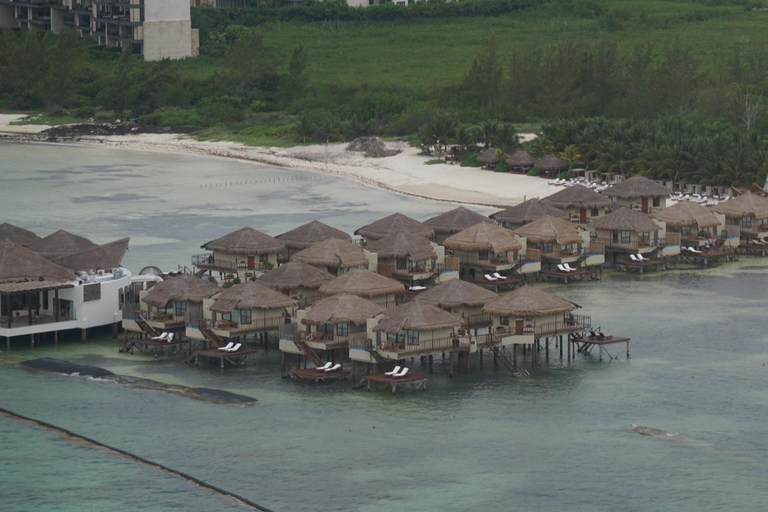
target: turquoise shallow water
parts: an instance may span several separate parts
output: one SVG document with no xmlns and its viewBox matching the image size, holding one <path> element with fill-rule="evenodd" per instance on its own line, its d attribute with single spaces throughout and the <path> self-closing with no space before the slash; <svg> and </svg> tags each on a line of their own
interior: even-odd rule
<svg viewBox="0 0 768 512">
<path fill-rule="evenodd" d="M 280 511 L 436 511 L 503 510 L 571 511 L 762 510 L 768 498 L 768 445 L 766 375 L 768 336 L 765 319 L 768 312 L 766 260 L 742 258 L 740 262 L 701 272 L 681 270 L 640 276 L 609 273 L 599 282 L 546 288 L 578 304 L 607 332 L 632 336 L 630 361 L 604 362 L 581 356 L 570 365 L 554 359 L 533 369 L 530 379 L 515 379 L 474 357 L 470 374 L 447 379 L 446 364 L 438 359 L 427 391 L 396 396 L 351 390 L 343 383 L 320 385 L 280 380 L 278 351 L 259 352 L 253 364 L 241 369 L 185 366 L 180 360 L 118 354 L 116 342 L 107 336 L 93 337 L 86 343 L 67 338 L 56 351 L 47 342 L 33 351 L 17 343 L 10 354 L 0 354 L 0 406 L 62 426 L 175 468 Z M 0 492 L 4 510 L 233 510 L 237 507 L 179 479 L 87 447 L 76 446 L 48 432 L 0 417 Z M 30 373 L 12 363 L 44 354 L 105 367 L 117 373 L 194 386 L 216 387 L 257 397 L 260 404 L 245 408 L 219 405 L 75 377 Z M 450 207 L 402 197 L 333 180 L 326 205 L 352 189 L 357 205 L 338 217 L 349 231 L 379 216 L 392 205 L 421 219 Z M 41 210 L 15 215 L 15 194 L 8 193 L 3 162 L 16 158 L 13 173 L 36 172 L 18 168 L 28 147 L 3 145 L 0 149 L 0 206 L 4 220 L 51 231 L 81 207 L 64 202 L 54 219 Z M 229 166 L 222 160 L 174 158 L 141 153 L 92 152 L 45 147 L 70 167 L 79 168 L 91 159 L 136 160 L 169 168 Z M 174 235 L 176 242 L 141 245 L 130 254 L 169 262 L 186 257 L 201 235 L 194 229 L 186 233 L 188 218 Z M 119 218 L 134 214 L 132 207 L 115 210 L 109 223 L 94 222 L 106 239 L 121 237 Z M 626 429 L 635 423 L 680 433 L 669 441 L 640 436 Z M 236 163 L 244 173 L 262 173 L 259 167 Z M 258 196 L 248 219 L 261 219 Z M 172 208 L 183 208 L 184 199 L 171 193 Z M 59 197 L 75 197 L 74 187 L 66 185 Z M 197 224 L 216 223 L 210 216 L 202 214 Z M 134 222 L 122 224 L 144 236 Z M 240 217 L 230 220 L 235 228 L 243 224 Z M 280 199 L 269 208 L 285 208 Z"/>
</svg>

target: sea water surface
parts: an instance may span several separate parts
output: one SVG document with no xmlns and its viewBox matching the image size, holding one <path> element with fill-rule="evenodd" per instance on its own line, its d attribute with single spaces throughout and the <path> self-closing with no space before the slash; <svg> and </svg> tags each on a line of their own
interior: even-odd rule
<svg viewBox="0 0 768 512">
<path fill-rule="evenodd" d="M 580 355 L 572 364 L 560 361 L 555 350 L 531 370 L 531 378 L 517 379 L 474 356 L 470 373 L 447 378 L 447 365 L 438 357 L 427 391 L 398 394 L 353 391 L 347 383 L 314 384 L 280 379 L 278 350 L 259 351 L 252 365 L 235 369 L 184 365 L 180 359 L 121 354 L 109 335 L 64 340 L 56 350 L 49 341 L 32 350 L 20 342 L 0 355 L 0 405 L 170 466 L 278 511 L 465 511 L 469 510 L 604 511 L 748 511 L 764 509 L 768 498 L 767 355 L 768 260 L 744 258 L 709 270 L 676 270 L 639 276 L 607 272 L 601 282 L 546 286 L 547 290 L 578 303 L 606 333 L 631 336 L 631 358 L 610 362 Z M 247 224 L 274 235 L 315 218 L 349 231 L 397 210 L 422 220 L 453 206 L 396 195 L 333 178 L 219 159 L 73 147 L 1 144 L 0 153 L 0 219 L 46 234 L 62 227 L 102 242 L 128 235 L 133 241 L 126 263 L 133 271 L 152 263 L 167 270 L 187 261 L 202 243 Z M 198 510 L 239 510 L 238 506 L 168 474 L 62 439 L 48 432 L 0 416 L 0 509 L 9 511 Z M 256 397 L 260 402 L 252 407 L 226 406 L 75 377 L 27 372 L 14 365 L 21 360 L 47 355 L 104 367 L 120 374 L 145 377 L 168 383 L 219 388 Z M 662 440 L 635 434 L 627 428 L 633 424 L 655 427 L 679 434 Z M 226 181 L 244 184 L 200 189 L 203 184 Z"/>
</svg>

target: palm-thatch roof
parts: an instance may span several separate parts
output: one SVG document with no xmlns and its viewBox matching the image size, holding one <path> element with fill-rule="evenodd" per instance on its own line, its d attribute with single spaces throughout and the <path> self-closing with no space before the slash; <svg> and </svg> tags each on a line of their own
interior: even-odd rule
<svg viewBox="0 0 768 512">
<path fill-rule="evenodd" d="M 561 209 L 572 208 L 584 209 L 589 208 L 596 208 L 609 207 L 613 204 L 609 198 L 583 185 L 577 184 L 565 188 L 552 195 L 545 197 L 542 201 L 550 205 Z"/>
<path fill-rule="evenodd" d="M 382 307 L 370 301 L 356 295 L 347 293 L 343 293 L 325 298 L 313 304 L 306 315 L 301 321 L 304 325 L 317 325 L 329 322 L 334 324 L 343 323 L 358 325 L 365 325 L 368 319 L 372 318 L 384 311 Z"/>
<path fill-rule="evenodd" d="M 628 208 L 623 208 L 610 213 L 603 217 L 591 223 L 590 226 L 595 229 L 618 231 L 649 232 L 657 231 L 661 228 L 653 221 L 651 216 Z"/>
<path fill-rule="evenodd" d="M 545 201 L 541 201 L 535 198 L 533 198 L 524 202 L 493 214 L 490 217 L 498 222 L 505 222 L 516 225 L 523 225 L 534 221 L 546 215 L 562 218 L 567 218 L 568 214 L 563 210 Z"/>
<path fill-rule="evenodd" d="M 283 291 L 294 290 L 299 288 L 314 289 L 319 288 L 321 285 L 334 279 L 334 276 L 324 270 L 309 264 L 299 261 L 290 261 L 266 273 L 256 279 L 259 283 L 270 288 Z"/>
<path fill-rule="evenodd" d="M 565 219 L 549 216 L 545 216 L 516 230 L 517 234 L 526 238 L 528 242 L 541 244 L 548 243 L 556 243 L 561 245 L 572 244 L 582 244 L 583 240 L 580 235 L 577 226 Z"/>
<path fill-rule="evenodd" d="M 391 234 L 403 231 L 426 237 L 432 237 L 434 233 L 433 229 L 414 219 L 399 213 L 391 215 L 356 230 L 355 234 L 368 238 L 379 239 Z"/>
<path fill-rule="evenodd" d="M 295 301 L 283 294 L 260 284 L 254 281 L 246 281 L 246 282 L 232 286 L 223 290 L 210 307 L 212 311 L 226 313 L 236 310 L 246 310 L 261 309 L 266 310 L 280 308 L 285 308 L 295 306 Z"/>
<path fill-rule="evenodd" d="M 3 239 L 0 243 L 0 283 L 18 283 L 32 281 L 41 281 L 64 282 L 76 279 L 76 274 L 71 270 L 49 260 L 27 248 L 8 239 Z"/>
<path fill-rule="evenodd" d="M 219 286 L 206 279 L 202 279 L 191 274 L 183 274 L 179 276 L 168 278 L 154 285 L 142 300 L 149 305 L 157 307 L 164 307 L 169 301 L 188 302 L 202 302 L 204 298 L 209 298 L 222 291 Z"/>
<path fill-rule="evenodd" d="M 395 294 L 404 292 L 405 288 L 403 284 L 395 280 L 386 277 L 366 269 L 353 269 L 337 277 L 331 281 L 322 285 L 319 289 L 320 295 L 334 295 L 347 292 L 353 294 L 363 297 L 376 297 L 391 294 Z"/>
<path fill-rule="evenodd" d="M 385 311 L 374 330 L 389 333 L 397 333 L 403 330 L 428 331 L 461 326 L 463 320 L 458 316 L 429 303 L 418 301 L 412 301 Z"/>
<path fill-rule="evenodd" d="M 526 285 L 489 302 L 483 309 L 483 313 L 492 315 L 523 318 L 543 317 L 567 312 L 575 310 L 577 306 L 568 301 L 533 287 Z"/>
<path fill-rule="evenodd" d="M 477 157 L 477 161 L 484 164 L 497 164 L 500 160 L 498 155 L 500 151 L 496 148 L 490 147 L 481 152 Z"/>
<path fill-rule="evenodd" d="M 246 255 L 274 254 L 282 252 L 285 246 L 283 242 L 261 232 L 249 227 L 245 227 L 215 240 L 203 244 L 201 248 L 213 251 L 218 251 L 229 254 Z"/>
<path fill-rule="evenodd" d="M 768 218 L 768 200 L 760 195 L 747 192 L 726 202 L 722 202 L 712 207 L 716 211 L 730 218 L 739 218 L 747 216 L 753 216 L 758 219 L 763 219 Z"/>
<path fill-rule="evenodd" d="M 417 262 L 429 260 L 438 257 L 429 239 L 414 234 L 401 232 L 383 238 L 369 244 L 367 249 L 378 254 L 379 258 L 385 259 L 410 256 L 412 260 Z"/>
<path fill-rule="evenodd" d="M 491 223 L 481 223 L 464 230 L 447 238 L 443 244 L 446 248 L 454 250 L 475 251 L 492 250 L 497 254 L 512 251 L 516 251 L 522 249 L 522 245 L 515 236 L 514 232 Z"/>
<path fill-rule="evenodd" d="M 78 271 L 85 271 L 105 269 L 112 269 L 121 267 L 123 258 L 129 247 L 130 237 L 98 246 L 76 253 L 64 256 L 54 259 L 55 262 L 63 266 Z"/>
<path fill-rule="evenodd" d="M 565 161 L 558 157 L 554 155 L 550 154 L 551 155 L 546 155 L 538 160 L 535 167 L 538 169 L 545 171 L 560 171 L 567 170 L 569 166 L 568 162 Z"/>
<path fill-rule="evenodd" d="M 462 206 L 434 217 L 424 222 L 423 224 L 434 229 L 435 233 L 452 234 L 473 226 L 481 222 L 492 222 L 491 220 L 478 213 Z"/>
<path fill-rule="evenodd" d="M 41 239 L 40 237 L 34 233 L 30 231 L 5 222 L 0 225 L 0 240 L 8 239 L 16 243 L 27 246 Z"/>
<path fill-rule="evenodd" d="M 688 201 L 680 201 L 673 206 L 652 212 L 655 218 L 665 222 L 668 227 L 697 226 L 700 228 L 707 228 L 719 226 L 721 223 L 710 209 L 702 205 Z"/>
<path fill-rule="evenodd" d="M 347 233 L 316 220 L 310 222 L 275 237 L 283 242 L 285 246 L 294 249 L 303 249 L 319 242 L 332 238 L 350 241 L 351 237 Z"/>
<path fill-rule="evenodd" d="M 469 282 L 458 279 L 453 279 L 437 285 L 426 290 L 417 295 L 415 300 L 425 302 L 442 308 L 471 307 L 481 306 L 494 299 L 500 296 L 496 293 Z"/>
<path fill-rule="evenodd" d="M 318 266 L 334 268 L 345 268 L 368 267 L 368 261 L 362 248 L 348 240 L 342 240 L 335 238 L 329 238 L 329 239 L 319 242 L 298 252 L 291 257 L 291 261 L 296 261 Z"/>
<path fill-rule="evenodd" d="M 642 176 L 637 175 L 623 181 L 604 191 L 604 194 L 610 197 L 628 198 L 663 196 L 668 196 L 670 192 L 666 187 L 654 181 Z"/>
<path fill-rule="evenodd" d="M 526 151 L 517 151 L 506 160 L 509 165 L 515 167 L 533 167 L 537 164 L 538 160 L 534 156 L 530 154 Z"/>
<path fill-rule="evenodd" d="M 95 243 L 81 236 L 75 235 L 63 230 L 59 230 L 29 245 L 30 249 L 47 258 L 54 259 L 81 252 L 98 247 Z"/>
</svg>

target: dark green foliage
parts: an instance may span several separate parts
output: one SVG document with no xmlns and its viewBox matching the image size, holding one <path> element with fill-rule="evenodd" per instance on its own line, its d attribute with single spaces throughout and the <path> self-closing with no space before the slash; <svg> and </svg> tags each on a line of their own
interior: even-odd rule
<svg viewBox="0 0 768 512">
<path fill-rule="evenodd" d="M 477 160 L 478 156 L 479 156 L 479 152 L 470 152 L 472 153 L 467 153 L 461 163 L 461 167 L 481 167 L 482 164 Z"/>
</svg>

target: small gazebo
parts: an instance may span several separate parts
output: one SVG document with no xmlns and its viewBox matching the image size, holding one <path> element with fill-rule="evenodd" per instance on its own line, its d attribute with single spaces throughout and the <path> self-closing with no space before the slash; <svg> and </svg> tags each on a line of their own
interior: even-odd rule
<svg viewBox="0 0 768 512">
<path fill-rule="evenodd" d="M 569 166 L 568 162 L 554 155 L 550 154 L 544 156 L 536 162 L 535 168 L 541 170 L 543 175 L 555 175 L 560 172 L 567 170 Z"/>
<path fill-rule="evenodd" d="M 538 160 L 534 156 L 530 154 L 526 151 L 517 151 L 506 160 L 506 163 L 512 168 L 520 169 L 526 171 L 536 166 Z"/>
<path fill-rule="evenodd" d="M 494 168 L 500 162 L 499 155 L 499 150 L 496 148 L 490 147 L 480 152 L 476 160 L 486 168 Z"/>
</svg>

